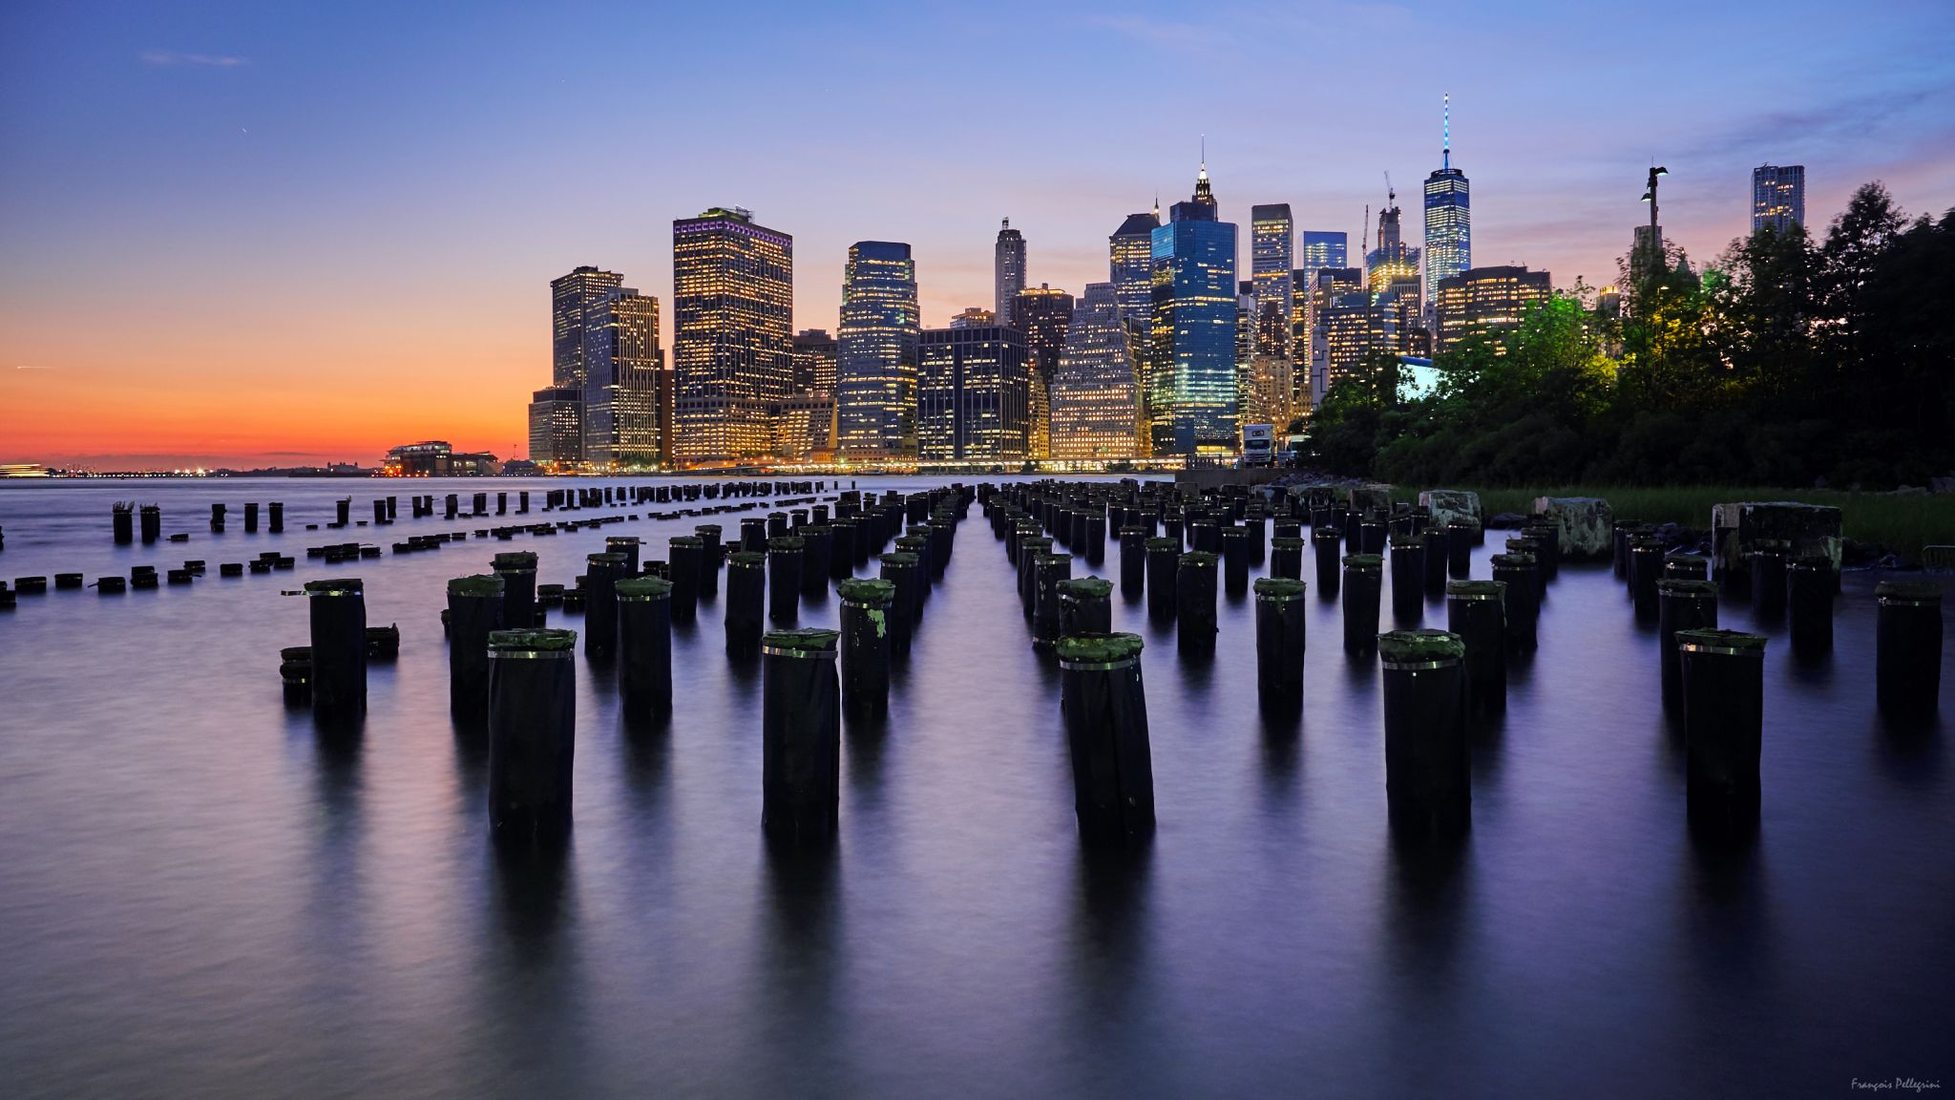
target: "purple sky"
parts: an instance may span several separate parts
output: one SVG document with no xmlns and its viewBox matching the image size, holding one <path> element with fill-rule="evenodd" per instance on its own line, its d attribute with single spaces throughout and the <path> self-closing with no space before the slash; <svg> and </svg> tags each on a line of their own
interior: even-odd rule
<svg viewBox="0 0 1955 1100">
<path fill-rule="evenodd" d="M 607 266 L 669 303 L 671 219 L 734 203 L 797 238 L 797 326 L 834 328 L 845 249 L 855 239 L 905 240 L 915 246 L 927 325 L 990 298 L 991 240 L 1003 215 L 1028 237 L 1031 278 L 1073 290 L 1105 277 L 1105 236 L 1129 213 L 1186 196 L 1203 134 L 1223 217 L 1245 222 L 1250 203 L 1290 202 L 1301 228 L 1357 230 L 1390 170 L 1415 237 L 1419 182 L 1439 161 L 1439 98 L 1452 94 L 1454 160 L 1473 180 L 1474 263 L 1546 266 L 1559 284 L 1609 282 L 1644 208 L 1638 199 L 1652 157 L 1666 165 L 1665 233 L 1705 259 L 1747 228 L 1749 168 L 1764 161 L 1806 165 L 1808 221 L 1822 228 L 1857 184 L 1880 177 L 1910 213 L 1955 206 L 1955 3 L 1689 5 L 1238 3 L 1211 4 L 359 5 L 8 3 L 0 16 L 0 452 L 137 452 L 257 453 L 278 437 L 368 460 L 357 401 L 307 414 L 322 377 L 395 409 L 384 430 L 504 449 L 521 434 L 523 401 L 548 378 L 547 279 L 583 262 Z M 166 403 L 174 435 L 138 431 Z M 258 409 L 262 434 L 217 430 Z"/>
</svg>

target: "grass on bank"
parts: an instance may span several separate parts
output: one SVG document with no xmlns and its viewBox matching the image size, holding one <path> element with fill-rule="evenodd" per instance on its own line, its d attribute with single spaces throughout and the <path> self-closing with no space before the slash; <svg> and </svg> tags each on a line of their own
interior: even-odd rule
<svg viewBox="0 0 1955 1100">
<path fill-rule="evenodd" d="M 1924 545 L 1955 545 L 1955 495 L 1865 493 L 1817 489 L 1795 490 L 1752 487 L 1646 487 L 1566 486 L 1547 488 L 1478 489 L 1484 514 L 1530 512 L 1536 496 L 1590 496 L 1608 499 L 1615 517 L 1655 523 L 1672 522 L 1703 531 L 1709 529 L 1713 504 L 1742 501 L 1793 501 L 1841 508 L 1844 537 L 1916 558 Z M 1417 489 L 1397 489 L 1394 495 L 1416 501 Z"/>
</svg>

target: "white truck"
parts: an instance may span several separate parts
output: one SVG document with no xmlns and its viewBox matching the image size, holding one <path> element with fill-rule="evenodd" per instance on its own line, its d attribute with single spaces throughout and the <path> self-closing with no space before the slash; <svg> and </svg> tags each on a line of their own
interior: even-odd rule
<svg viewBox="0 0 1955 1100">
<path fill-rule="evenodd" d="M 1242 433 L 1242 448 L 1240 467 L 1245 469 L 1271 466 L 1275 460 L 1273 424 L 1243 424 Z"/>
</svg>

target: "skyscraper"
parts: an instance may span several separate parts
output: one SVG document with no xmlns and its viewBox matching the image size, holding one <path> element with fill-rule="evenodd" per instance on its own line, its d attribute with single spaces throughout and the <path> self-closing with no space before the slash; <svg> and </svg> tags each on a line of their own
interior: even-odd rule
<svg viewBox="0 0 1955 1100">
<path fill-rule="evenodd" d="M 1152 235 L 1161 223 L 1158 209 L 1152 212 L 1131 214 L 1109 238 L 1109 279 L 1123 319 L 1144 325 L 1150 322 L 1151 307 Z"/>
<path fill-rule="evenodd" d="M 1194 196 L 1171 207 L 1169 223 L 1154 230 L 1152 240 L 1152 351 L 1149 357 L 1148 414 L 1155 455 L 1228 454 L 1240 447 L 1236 416 L 1237 238 L 1236 225 L 1220 221 L 1205 163 L 1199 171 Z"/>
<path fill-rule="evenodd" d="M 1026 243 L 1021 233 L 1010 228 L 1009 219 L 1005 218 L 996 239 L 994 251 L 994 312 L 1005 323 L 1016 322 L 1009 312 L 1015 296 L 1025 288 L 1027 265 Z"/>
<path fill-rule="evenodd" d="M 1784 233 L 1795 225 L 1804 226 L 1804 167 L 1800 165 L 1779 166 L 1763 165 L 1753 170 L 1752 178 L 1752 229 L 1754 233 L 1768 225 Z"/>
<path fill-rule="evenodd" d="M 1043 285 L 1019 291 L 1012 304 L 1014 325 L 1025 332 L 1032 365 L 1030 402 L 1031 432 L 1028 457 L 1041 460 L 1049 454 L 1049 389 L 1051 380 L 1066 341 L 1066 335 L 1074 310 L 1074 299 L 1070 293 Z"/>
<path fill-rule="evenodd" d="M 1292 287 L 1294 258 L 1294 227 L 1289 204 L 1252 205 L 1251 277 L 1254 290 L 1254 353 L 1269 355 L 1288 355 L 1292 329 Z"/>
<path fill-rule="evenodd" d="M 581 387 L 588 375 L 585 338 L 588 311 L 611 290 L 622 285 L 622 275 L 586 265 L 551 281 L 552 317 L 552 386 L 557 387 Z"/>
<path fill-rule="evenodd" d="M 792 236 L 756 224 L 750 212 L 739 208 L 711 208 L 698 217 L 674 221 L 674 384 L 676 399 L 674 460 L 682 465 L 763 460 L 775 445 L 767 405 L 790 395 L 794 382 L 791 340 L 793 285 Z"/>
<path fill-rule="evenodd" d="M 792 343 L 792 355 L 794 378 L 793 391 L 798 394 L 816 392 L 833 394 L 836 382 L 837 342 L 825 329 L 805 329 L 794 335 Z"/>
<path fill-rule="evenodd" d="M 1112 283 L 1088 284 L 1067 328 L 1065 346 L 1051 381 L 1050 459 L 1066 461 L 1101 461 L 1129 459 L 1138 454 L 1139 385 L 1129 326 L 1124 319 L 1117 286 Z"/>
<path fill-rule="evenodd" d="M 1434 305 L 1437 325 L 1435 351 L 1447 351 L 1471 334 L 1510 330 L 1518 326 L 1529 304 L 1549 300 L 1553 294 L 1550 274 L 1546 271 L 1530 271 L 1526 266 L 1492 266 L 1472 269 L 1440 281 Z"/>
<path fill-rule="evenodd" d="M 657 299 L 630 288 L 614 287 L 586 312 L 584 359 L 588 373 L 582 391 L 583 462 L 599 469 L 642 469 L 664 465 L 669 461 L 671 394 L 659 340 L 659 309 Z"/>
<path fill-rule="evenodd" d="M 917 361 L 920 321 L 915 267 L 908 244 L 865 240 L 851 246 L 846 266 L 837 340 L 837 444 L 848 457 L 858 460 L 906 459 L 916 456 Z"/>
<path fill-rule="evenodd" d="M 1329 331 L 1326 323 L 1331 305 L 1348 296 L 1369 303 L 1369 294 L 1365 291 L 1363 269 L 1347 267 L 1326 267 L 1317 269 L 1311 289 L 1311 309 L 1312 325 L 1310 337 L 1309 403 L 1313 409 L 1322 402 L 1331 381 Z"/>
<path fill-rule="evenodd" d="M 1326 268 L 1346 268 L 1349 236 L 1343 231 L 1306 231 L 1302 232 L 1299 253 L 1299 266 L 1293 273 L 1293 362 L 1295 366 L 1297 406 L 1307 412 L 1311 387 L 1307 364 L 1311 361 L 1313 314 L 1317 273 Z"/>
<path fill-rule="evenodd" d="M 1399 341 L 1397 313 L 1390 302 L 1363 291 L 1333 295 L 1320 310 L 1324 352 L 1321 379 L 1313 378 L 1313 396 L 1316 402 L 1355 372 L 1371 357 L 1377 354 L 1397 354 Z M 1320 365 L 1313 363 L 1313 373 Z"/>
<path fill-rule="evenodd" d="M 994 322 L 925 330 L 920 336 L 917 429 L 920 457 L 924 461 L 957 462 L 1022 462 L 1028 455 L 1029 425 L 1029 380 L 1027 339 L 1021 330 Z"/>
<path fill-rule="evenodd" d="M 1436 302 L 1438 281 L 1463 273 L 1471 267 L 1470 199 L 1468 177 L 1450 164 L 1450 131 L 1449 100 L 1448 96 L 1443 105 L 1442 138 L 1442 167 L 1429 175 L 1424 182 L 1424 296 L 1426 303 Z"/>
<path fill-rule="evenodd" d="M 539 465 L 555 469 L 575 469 L 583 461 L 582 386 L 553 387 L 535 391 L 528 407 L 529 441 L 529 460 Z"/>
</svg>

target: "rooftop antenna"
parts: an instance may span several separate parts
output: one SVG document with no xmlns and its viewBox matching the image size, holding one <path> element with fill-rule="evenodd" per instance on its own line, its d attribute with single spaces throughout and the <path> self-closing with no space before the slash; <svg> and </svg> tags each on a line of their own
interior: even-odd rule
<svg viewBox="0 0 1955 1100">
<path fill-rule="evenodd" d="M 1445 93 L 1442 97 L 1442 169 L 1450 170 L 1450 140 L 1449 93 Z"/>
<path fill-rule="evenodd" d="M 1388 204 L 1395 205 L 1395 191 L 1392 186 L 1388 171 L 1384 171 L 1384 176 L 1388 190 Z"/>
</svg>

